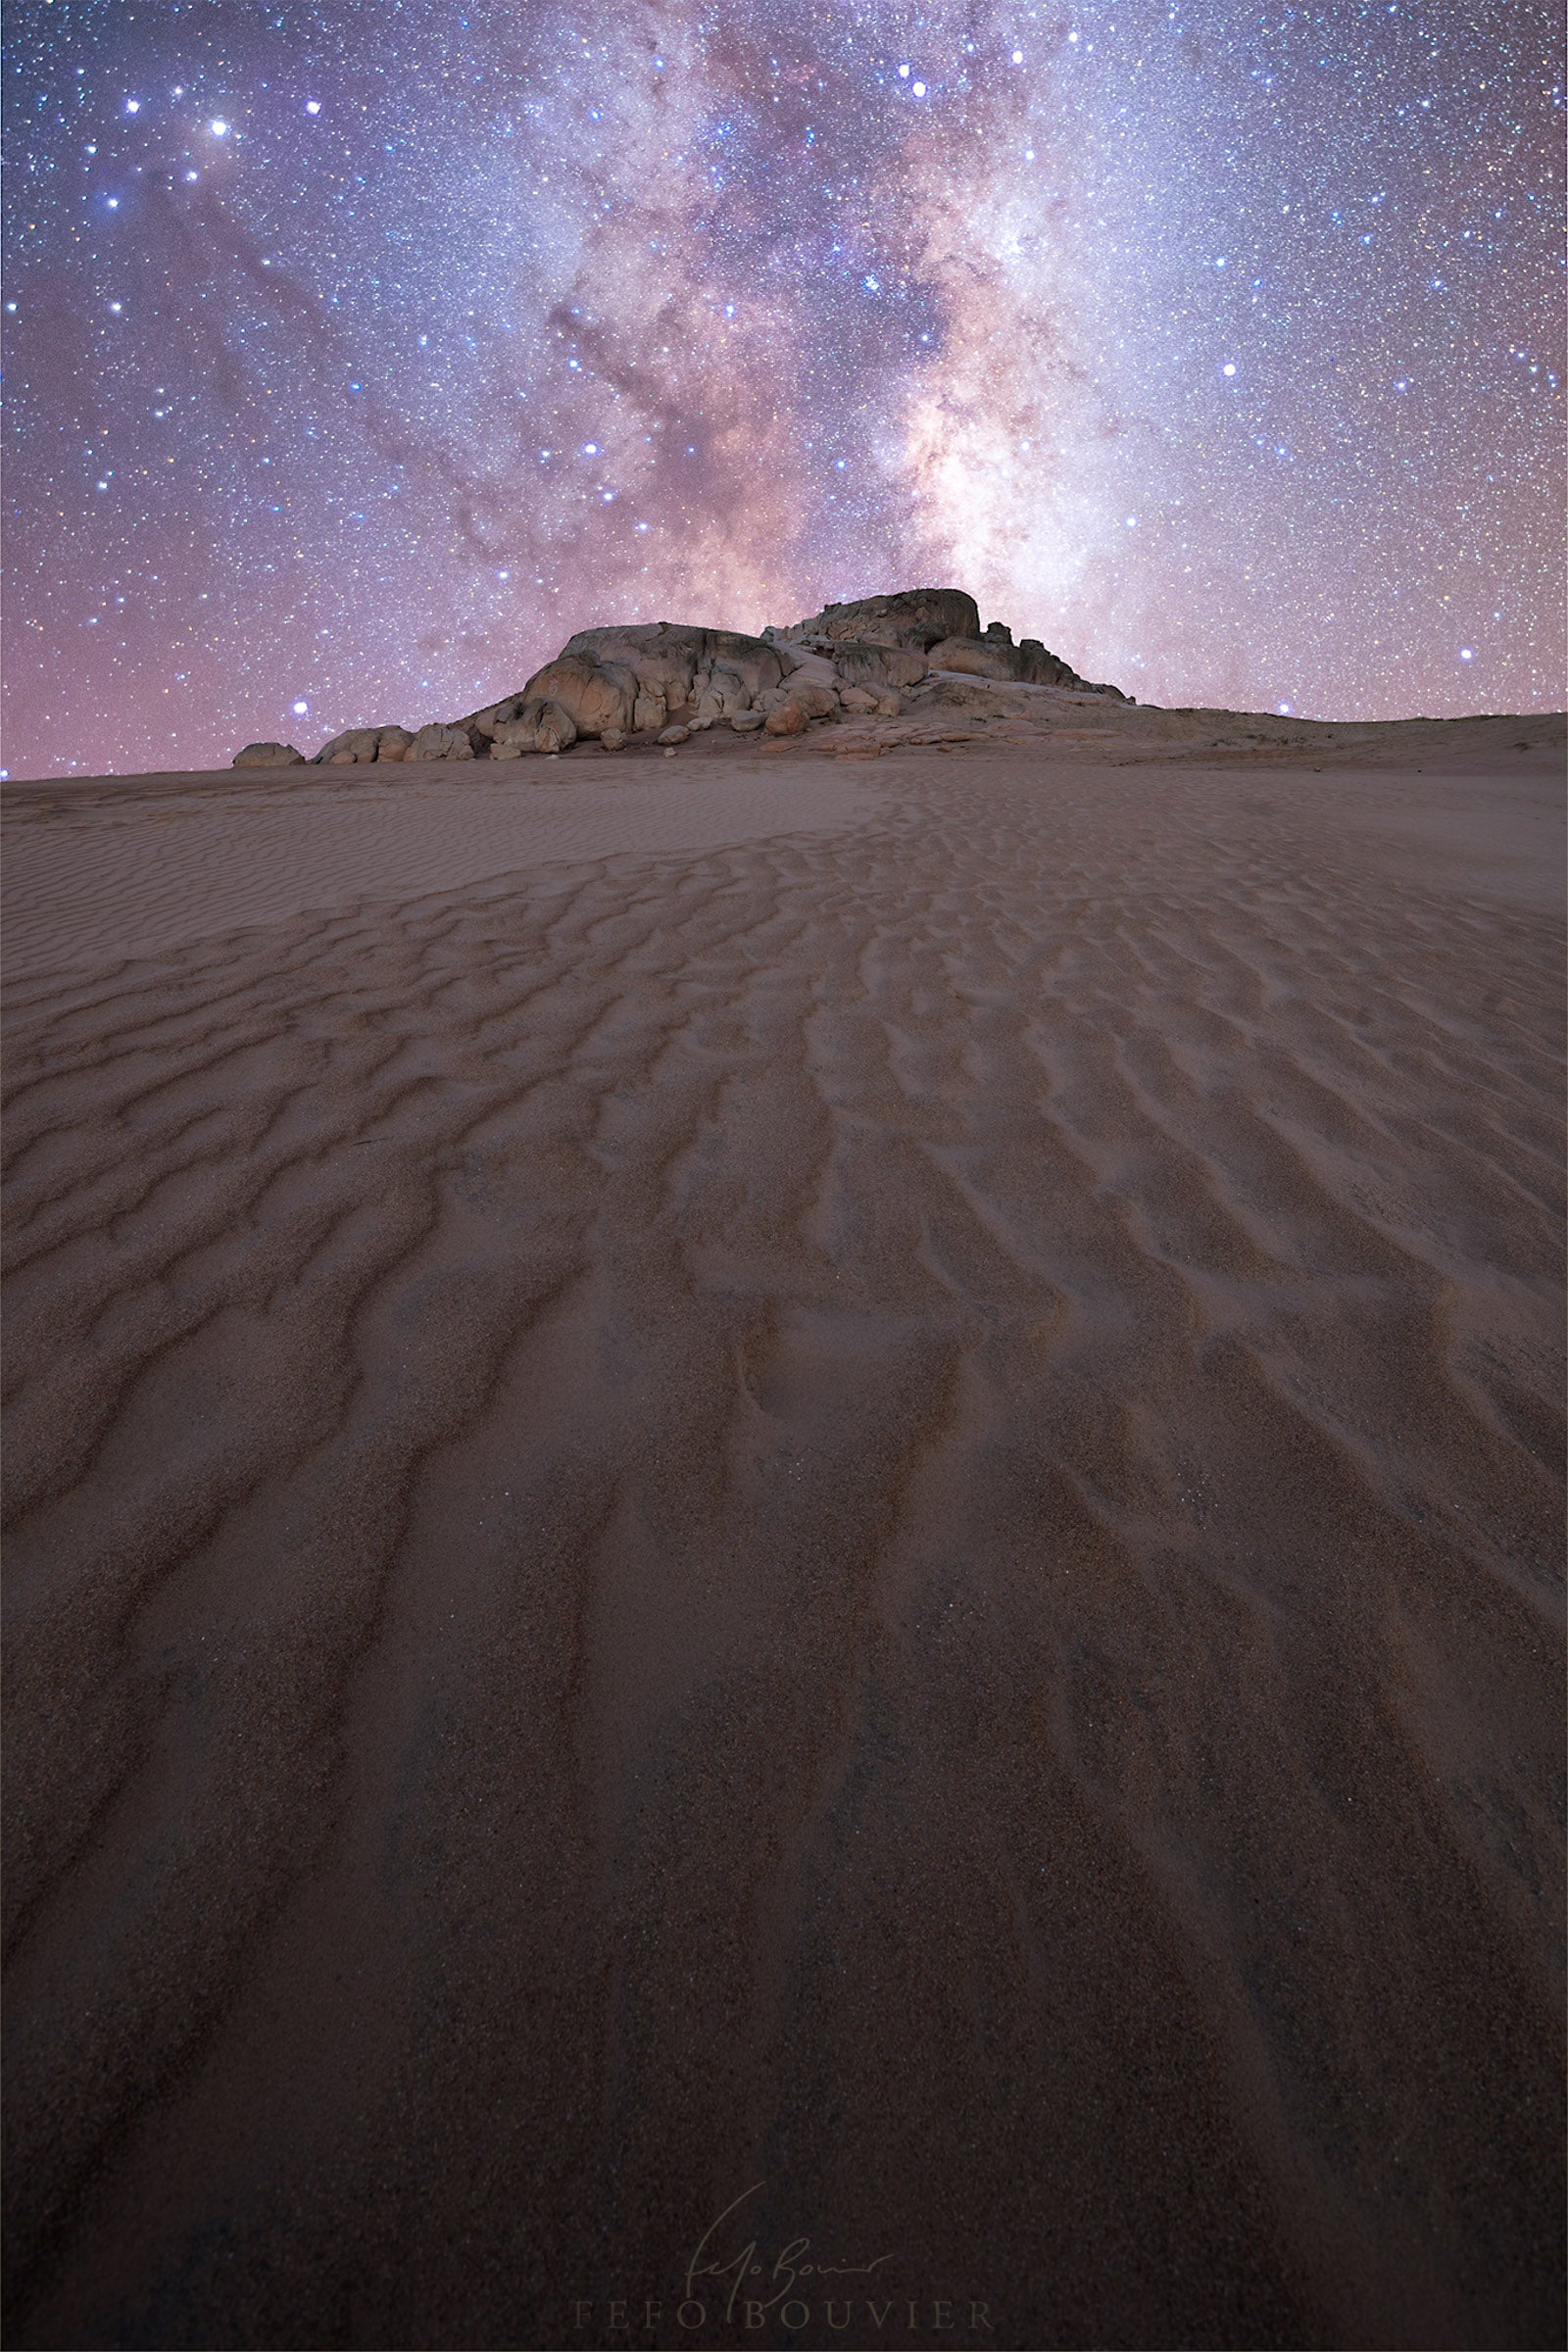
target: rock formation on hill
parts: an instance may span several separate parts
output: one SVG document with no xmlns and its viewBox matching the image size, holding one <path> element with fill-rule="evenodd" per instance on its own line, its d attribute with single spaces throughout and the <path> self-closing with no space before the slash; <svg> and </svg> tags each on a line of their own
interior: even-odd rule
<svg viewBox="0 0 1568 2352">
<path fill-rule="evenodd" d="M 1057 686 L 1072 690 L 1116 694 L 1114 687 L 1091 686 L 1038 640 L 1025 638 L 1015 647 L 1009 628 L 994 620 L 982 634 L 976 602 L 962 591 L 938 589 L 905 592 L 827 607 L 788 634 L 805 640 L 827 639 L 833 646 L 836 662 L 863 661 L 876 649 L 900 648 L 922 657 L 929 669 L 954 671 L 1004 681 Z"/>
<path fill-rule="evenodd" d="M 1089 684 L 1036 639 L 1014 644 L 1009 629 L 994 621 L 982 634 L 976 603 L 961 590 L 921 589 L 833 605 L 789 628 L 765 630 L 760 637 L 665 621 L 582 630 L 517 692 L 455 721 L 427 724 L 415 733 L 395 725 L 345 730 L 313 756 L 316 764 L 515 759 L 533 753 L 559 754 L 583 737 L 616 750 L 635 734 L 672 746 L 721 722 L 735 731 L 789 735 L 844 712 L 898 714 L 902 694 L 941 672 L 1120 697 L 1115 687 Z M 303 757 L 285 745 L 253 743 L 236 756 L 235 766 L 300 764 Z"/>
<path fill-rule="evenodd" d="M 884 595 L 843 604 L 830 604 L 819 613 L 797 624 L 789 635 L 906 648 L 924 653 L 943 640 L 978 638 L 980 633 L 978 606 L 965 592 L 948 589 L 925 589 Z"/>
</svg>

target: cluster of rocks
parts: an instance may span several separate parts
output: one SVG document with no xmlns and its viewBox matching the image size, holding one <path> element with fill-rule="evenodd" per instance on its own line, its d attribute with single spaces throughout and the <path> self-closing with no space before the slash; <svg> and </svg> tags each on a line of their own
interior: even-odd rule
<svg viewBox="0 0 1568 2352">
<path fill-rule="evenodd" d="M 900 648 L 923 658 L 924 668 L 1016 683 L 1036 684 L 1124 699 L 1116 687 L 1085 681 L 1039 640 L 1025 638 L 1015 645 L 1009 628 L 994 620 L 981 632 L 977 603 L 963 591 L 942 589 L 906 592 L 830 606 L 787 634 L 825 643 L 854 660 L 869 648 Z"/>
<path fill-rule="evenodd" d="M 617 751 L 635 734 L 670 749 L 720 723 L 736 732 L 790 736 L 844 713 L 897 716 L 905 695 L 936 670 L 1116 696 L 1115 688 L 1089 685 L 1035 639 L 1014 646 L 1009 630 L 994 622 L 982 634 L 976 603 L 960 590 L 914 590 L 829 607 L 788 629 L 766 629 L 760 637 L 664 622 L 582 630 L 517 693 L 450 723 L 348 729 L 314 754 L 315 764 L 517 759 L 532 754 L 561 754 L 581 738 Z M 235 756 L 236 767 L 306 764 L 304 756 L 288 745 L 257 742 Z"/>
</svg>

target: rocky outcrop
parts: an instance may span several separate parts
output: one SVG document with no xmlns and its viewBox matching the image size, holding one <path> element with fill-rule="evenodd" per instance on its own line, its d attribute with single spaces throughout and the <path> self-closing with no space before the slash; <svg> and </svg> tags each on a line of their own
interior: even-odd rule
<svg viewBox="0 0 1568 2352">
<path fill-rule="evenodd" d="M 570 720 L 573 741 L 578 735 L 597 738 L 608 729 L 624 732 L 630 727 L 637 689 L 636 673 L 621 663 L 598 662 L 590 654 L 568 651 L 534 674 L 512 704 L 501 706 L 502 718 L 517 717 L 525 727 L 537 711 L 536 725 L 553 724 L 542 716 L 548 706 Z"/>
<path fill-rule="evenodd" d="M 937 690 L 931 672 L 955 671 L 989 681 L 1059 686 L 1081 693 L 1118 695 L 1114 687 L 1090 685 L 1036 639 L 1014 644 L 1009 629 L 994 621 L 982 633 L 975 600 L 955 589 L 918 589 L 834 605 L 791 627 L 760 636 L 663 621 L 581 630 L 518 691 L 454 722 L 428 724 L 413 734 L 399 726 L 354 728 L 334 737 L 314 756 L 316 763 L 513 760 L 535 754 L 559 754 L 583 738 L 619 750 L 634 736 L 653 737 L 667 750 L 720 723 L 740 732 L 793 733 L 842 714 L 898 716 L 909 692 Z M 300 764 L 302 756 L 285 746 L 257 744 L 237 755 L 235 765 Z"/>
<path fill-rule="evenodd" d="M 981 632 L 977 604 L 962 591 L 946 589 L 921 589 L 828 606 L 781 635 L 782 641 L 816 645 L 829 653 L 840 675 L 852 682 L 897 690 L 916 685 L 929 669 L 953 671 L 1005 682 L 1045 684 L 1081 692 L 1117 694 L 1117 689 L 1088 683 L 1038 640 L 1026 638 L 1015 646 L 1009 627 L 994 620 Z"/>
<path fill-rule="evenodd" d="M 929 659 L 933 669 L 1011 682 L 1018 678 L 1016 650 L 1009 646 L 1004 647 L 984 639 L 951 638 L 933 646 Z"/>
<path fill-rule="evenodd" d="M 660 732 L 665 723 L 708 726 L 753 705 L 760 694 L 779 685 L 796 665 L 797 657 L 785 649 L 743 633 L 662 622 L 587 630 L 569 639 L 564 657 L 585 657 L 601 666 L 628 671 L 635 682 L 630 721 L 634 732 Z"/>
<path fill-rule="evenodd" d="M 1041 641 L 1025 638 L 1018 646 L 1019 676 L 1023 682 L 1072 688 L 1085 684 L 1066 662 L 1048 651 Z"/>
<path fill-rule="evenodd" d="M 927 658 L 933 670 L 955 672 L 1006 682 L 1047 685 L 1081 693 L 1102 694 L 1122 698 L 1117 688 L 1084 681 L 1065 662 L 1048 651 L 1041 641 L 1027 638 L 1014 646 L 1009 629 L 993 622 L 978 640 L 956 636 L 932 646 Z"/>
<path fill-rule="evenodd" d="M 835 669 L 844 681 L 892 692 L 917 684 L 927 674 L 929 663 L 927 656 L 906 648 L 887 646 L 863 640 L 849 640 L 833 644 L 832 659 Z"/>
<path fill-rule="evenodd" d="M 531 676 L 520 692 L 471 714 L 466 723 L 497 758 L 510 758 L 529 749 L 563 749 L 561 715 L 569 720 L 575 738 L 662 734 L 672 723 L 697 732 L 749 710 L 760 695 L 775 688 L 799 663 L 795 653 L 741 633 L 660 622 L 586 630 L 572 637 L 559 657 Z"/>
<path fill-rule="evenodd" d="M 950 589 L 920 589 L 826 606 L 821 612 L 801 623 L 790 633 L 807 639 L 817 637 L 908 649 L 921 654 L 944 639 L 980 637 L 978 607 L 965 592 Z"/>
<path fill-rule="evenodd" d="M 349 764 L 372 762 L 376 758 L 381 729 L 371 727 L 347 730 L 332 738 L 315 755 L 313 764 Z"/>
<path fill-rule="evenodd" d="M 306 763 L 305 756 L 292 747 L 271 741 L 250 743 L 233 757 L 233 767 L 275 767 Z"/>
<path fill-rule="evenodd" d="M 568 749 L 577 739 L 579 731 L 571 711 L 559 702 L 550 699 L 539 707 L 535 734 L 535 750 L 544 755 L 558 754 Z"/>
<path fill-rule="evenodd" d="M 383 760 L 398 760 L 414 756 L 413 747 L 417 739 L 410 730 L 396 725 L 347 730 L 332 738 L 314 755 L 312 764 L 361 764 Z"/>
<path fill-rule="evenodd" d="M 418 730 L 404 754 L 406 760 L 414 762 L 438 762 L 472 760 L 476 755 L 470 728 L 460 722 L 456 724 L 430 723 Z"/>
<path fill-rule="evenodd" d="M 768 714 L 787 706 L 797 708 L 802 711 L 804 721 L 835 716 L 840 707 L 837 692 L 831 685 L 814 678 L 792 678 L 787 685 L 768 690 L 758 698 L 757 707 Z"/>
</svg>

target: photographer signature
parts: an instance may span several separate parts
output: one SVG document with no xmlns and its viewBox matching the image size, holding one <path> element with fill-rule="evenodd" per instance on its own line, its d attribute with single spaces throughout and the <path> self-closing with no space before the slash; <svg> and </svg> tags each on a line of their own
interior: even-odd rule
<svg viewBox="0 0 1568 2352">
<path fill-rule="evenodd" d="M 751 2299 L 764 2312 L 787 2299 L 798 2281 L 852 2276 L 868 2277 L 892 2257 L 885 2254 L 865 2263 L 826 2263 L 808 2260 L 811 2240 L 803 2236 L 791 2240 L 774 2259 L 770 2271 L 754 2238 L 726 2260 L 708 2259 L 714 2235 L 742 2204 L 766 2184 L 760 2180 L 743 2192 L 714 2219 L 696 2247 L 686 2272 L 686 2295 L 693 2297 L 695 2280 L 716 2278 L 730 2281 L 725 2308 L 726 2323 L 733 2322 L 734 2306 L 747 2279 L 762 2280 L 765 2291 Z"/>
</svg>

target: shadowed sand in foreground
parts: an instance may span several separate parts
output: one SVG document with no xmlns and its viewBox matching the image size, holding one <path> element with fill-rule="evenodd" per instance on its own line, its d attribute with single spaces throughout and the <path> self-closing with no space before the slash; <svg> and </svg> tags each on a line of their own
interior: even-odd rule
<svg viewBox="0 0 1568 2352">
<path fill-rule="evenodd" d="M 1544 2345 L 1560 2340 L 1561 727 L 1533 719 L 1279 744 L 1159 743 L 1141 714 L 1088 742 L 903 744 L 843 766 L 810 740 L 769 757 L 708 736 L 673 763 L 591 752 L 523 766 L 107 779 L 8 788 L 8 2245 L 12 2345 L 530 2346 L 929 2343 L 976 2345 Z"/>
</svg>

